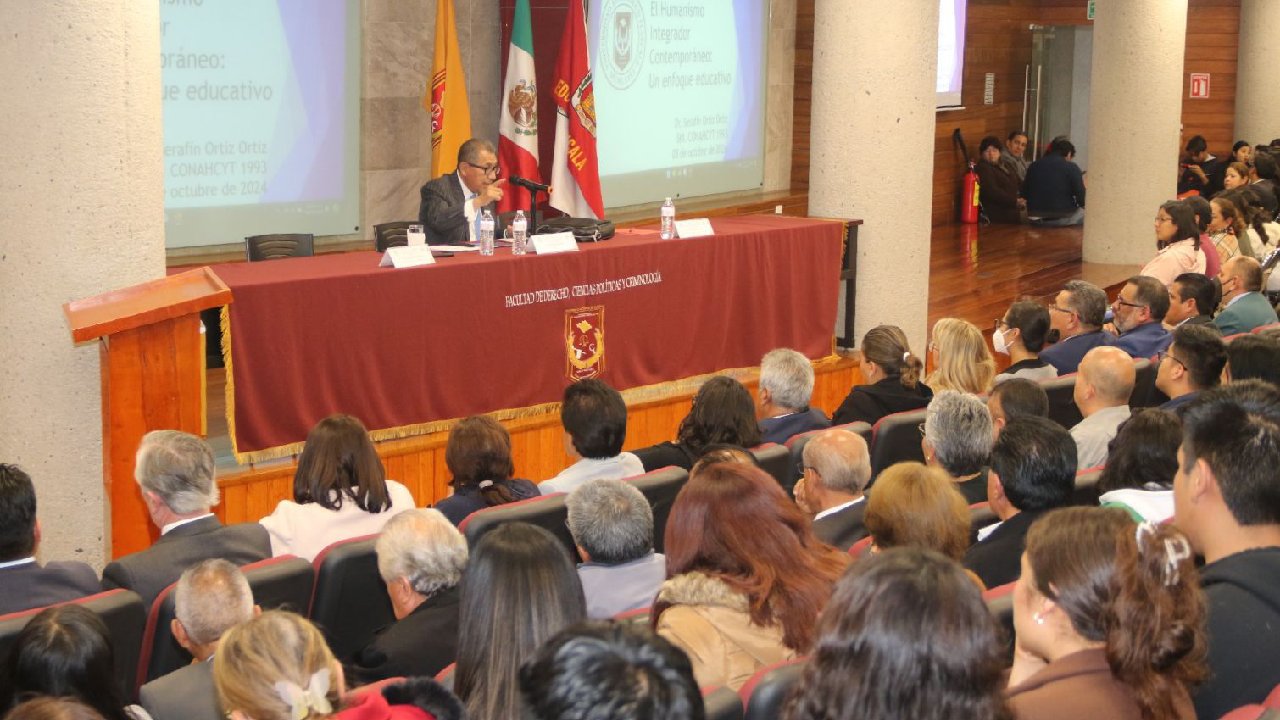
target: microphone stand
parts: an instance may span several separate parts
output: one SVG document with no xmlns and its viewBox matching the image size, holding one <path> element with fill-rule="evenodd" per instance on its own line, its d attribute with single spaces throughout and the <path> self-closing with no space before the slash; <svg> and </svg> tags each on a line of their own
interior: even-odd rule
<svg viewBox="0 0 1280 720">
<path fill-rule="evenodd" d="M 536 234 L 539 226 L 537 215 L 537 199 L 539 191 L 524 185 L 530 196 L 529 221 L 529 236 Z"/>
</svg>

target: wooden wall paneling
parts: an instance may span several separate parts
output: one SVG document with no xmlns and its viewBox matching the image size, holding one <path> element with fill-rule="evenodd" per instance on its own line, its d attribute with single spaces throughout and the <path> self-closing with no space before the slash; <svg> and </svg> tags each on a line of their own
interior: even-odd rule
<svg viewBox="0 0 1280 720">
<path fill-rule="evenodd" d="M 1197 134 L 1204 135 L 1212 153 L 1220 157 L 1227 157 L 1235 140 L 1234 131 L 1240 8 L 1239 0 L 1191 0 L 1188 7 L 1187 42 L 1184 62 L 1182 106 L 1183 142 Z M 1211 74 L 1209 99 L 1190 99 L 1190 73 L 1207 72 Z M 1270 139 L 1241 138 L 1253 143 L 1266 142 Z"/>
<path fill-rule="evenodd" d="M 796 29 L 794 61 L 793 118 L 793 133 L 791 187 L 792 192 L 807 192 L 809 186 L 813 48 L 814 42 L 815 0 L 796 0 Z"/>
</svg>

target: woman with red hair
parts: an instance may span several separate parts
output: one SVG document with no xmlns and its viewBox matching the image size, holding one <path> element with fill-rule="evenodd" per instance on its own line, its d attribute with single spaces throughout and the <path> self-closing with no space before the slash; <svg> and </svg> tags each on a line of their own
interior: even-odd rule
<svg viewBox="0 0 1280 720">
<path fill-rule="evenodd" d="M 758 468 L 730 462 L 708 466 L 691 478 L 673 504 L 665 535 L 668 575 L 655 604 L 653 616 L 657 632 L 689 654 L 699 686 L 725 685 L 737 691 L 759 668 L 809 652 L 814 642 L 818 617 L 849 557 L 818 541 L 808 520 L 771 476 Z"/>
</svg>

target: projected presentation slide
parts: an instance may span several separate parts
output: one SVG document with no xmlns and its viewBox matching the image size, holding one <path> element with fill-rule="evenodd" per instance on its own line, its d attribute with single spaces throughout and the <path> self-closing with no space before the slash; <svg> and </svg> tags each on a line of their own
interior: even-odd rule
<svg viewBox="0 0 1280 720">
<path fill-rule="evenodd" d="M 597 0 L 590 5 L 589 36 L 598 125 L 598 151 L 603 195 L 606 206 L 617 207 L 676 197 L 703 195 L 760 188 L 763 178 L 767 4 L 766 0 Z"/>
<path fill-rule="evenodd" d="M 353 233 L 359 221 L 358 150 L 359 54 L 358 2 L 353 0 L 161 0 L 166 245 L 174 246 L 240 243 L 246 235 L 286 232 L 299 232 L 329 235 Z"/>
<path fill-rule="evenodd" d="M 937 71 L 936 104 L 939 108 L 960 106 L 964 63 L 966 0 L 939 0 L 938 58 Z"/>
</svg>

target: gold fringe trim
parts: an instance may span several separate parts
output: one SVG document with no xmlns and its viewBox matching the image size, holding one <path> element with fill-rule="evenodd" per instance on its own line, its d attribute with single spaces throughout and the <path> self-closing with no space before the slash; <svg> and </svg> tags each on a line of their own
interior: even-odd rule
<svg viewBox="0 0 1280 720">
<path fill-rule="evenodd" d="M 621 391 L 624 401 L 629 406 L 667 399 L 673 396 L 692 395 L 710 378 L 721 375 L 732 377 L 745 384 L 758 379 L 759 367 L 725 369 L 714 372 L 646 386 L 641 386 Z M 223 308 L 223 349 L 227 372 L 227 415 L 233 453 L 239 464 L 252 464 L 296 455 L 301 452 L 305 443 L 299 442 L 242 453 L 236 449 L 230 357 L 230 340 L 228 310 Z M 446 419 L 369 431 L 370 439 L 375 442 L 395 440 L 446 431 L 463 418 Z M 558 413 L 561 402 L 551 402 L 536 405 L 484 413 L 500 422 Z M 812 362 L 816 371 L 841 362 L 842 358 L 834 353 Z"/>
<path fill-rule="evenodd" d="M 237 448 L 237 437 L 235 419 L 235 404 L 234 377 L 232 361 L 232 331 L 231 327 L 229 305 L 225 305 L 220 308 L 220 316 L 219 321 L 221 332 L 220 346 L 223 357 L 225 382 L 224 387 L 225 412 L 229 438 L 232 451 L 238 462 L 242 463 L 253 462 L 252 460 L 243 459 Z"/>
</svg>

